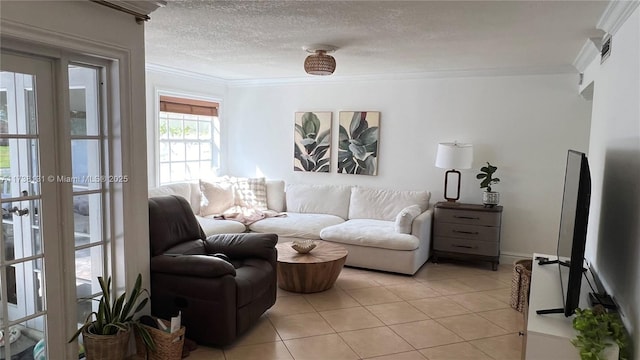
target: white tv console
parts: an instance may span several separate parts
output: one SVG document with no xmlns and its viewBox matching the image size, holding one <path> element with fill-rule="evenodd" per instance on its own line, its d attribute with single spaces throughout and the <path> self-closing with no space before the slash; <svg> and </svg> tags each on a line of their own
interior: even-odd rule
<svg viewBox="0 0 640 360">
<path fill-rule="evenodd" d="M 563 308 L 563 298 L 560 281 L 559 269 L 557 264 L 539 265 L 535 257 L 546 257 L 550 260 L 556 260 L 556 255 L 533 254 L 532 276 L 530 287 L 530 294 L 528 307 L 525 311 L 525 331 L 523 341 L 523 359 L 528 360 L 580 360 L 578 350 L 571 344 L 571 340 L 575 338 L 578 333 L 573 328 L 572 323 L 574 316 L 566 317 L 562 314 L 555 314 L 537 315 L 536 310 Z M 590 288 L 583 276 L 579 308 L 589 308 L 588 295 Z M 609 360 L 618 360 L 618 346 L 610 346 L 605 351 L 605 357 Z M 562 271 L 563 275 L 569 273 Z"/>
</svg>

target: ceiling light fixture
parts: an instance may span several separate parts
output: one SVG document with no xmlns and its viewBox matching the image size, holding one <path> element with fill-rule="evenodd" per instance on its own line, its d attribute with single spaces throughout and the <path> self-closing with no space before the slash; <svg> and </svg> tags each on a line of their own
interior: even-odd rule
<svg viewBox="0 0 640 360">
<path fill-rule="evenodd" d="M 307 52 L 312 54 L 304 60 L 304 68 L 307 73 L 313 75 L 330 75 L 335 71 L 336 65 L 335 57 L 326 54 L 335 51 L 337 47 L 329 45 L 310 45 L 302 48 Z"/>
</svg>

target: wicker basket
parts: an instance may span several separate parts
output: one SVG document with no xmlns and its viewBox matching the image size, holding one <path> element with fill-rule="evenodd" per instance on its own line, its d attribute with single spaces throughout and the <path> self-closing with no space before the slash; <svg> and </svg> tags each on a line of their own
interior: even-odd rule
<svg viewBox="0 0 640 360">
<path fill-rule="evenodd" d="M 83 340 L 85 351 L 86 360 L 121 360 L 125 359 L 127 353 L 130 335 L 130 331 L 121 331 L 114 335 L 98 335 L 90 333 L 85 330 L 83 333 Z"/>
<path fill-rule="evenodd" d="M 146 325 L 141 325 L 146 328 L 153 339 L 156 347 L 155 351 L 148 351 L 139 335 L 136 332 L 136 353 L 141 359 L 158 360 L 180 360 L 182 357 L 182 353 L 184 342 L 185 327 L 183 326 L 177 331 L 173 333 L 169 333 Z M 170 322 L 164 320 L 160 320 L 168 327 L 170 326 Z M 148 352 L 148 359 L 146 356 Z"/>
<path fill-rule="evenodd" d="M 514 263 L 514 267 L 511 290 L 511 301 L 510 303 L 511 307 L 520 312 L 523 312 L 528 302 L 529 293 L 531 277 L 532 264 L 532 260 L 526 259 L 528 260 L 519 260 Z"/>
</svg>

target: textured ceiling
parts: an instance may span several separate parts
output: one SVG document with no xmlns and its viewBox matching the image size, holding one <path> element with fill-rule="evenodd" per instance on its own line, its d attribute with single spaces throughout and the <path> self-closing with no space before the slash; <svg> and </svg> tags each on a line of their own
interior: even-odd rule
<svg viewBox="0 0 640 360">
<path fill-rule="evenodd" d="M 505 69 L 524 72 L 568 70 L 585 41 L 590 37 L 603 35 L 594 27 L 609 2 L 603 1 L 285 1 L 185 1 L 168 1 L 167 6 L 152 13 L 150 22 L 146 24 L 146 55 L 148 63 L 192 71 L 227 79 L 269 79 L 311 76 L 305 74 L 302 65 L 307 54 L 302 50 L 302 46 L 317 43 L 334 45 L 340 47 L 333 55 L 337 62 L 336 76 L 418 73 L 444 71 L 475 71 Z"/>
</svg>

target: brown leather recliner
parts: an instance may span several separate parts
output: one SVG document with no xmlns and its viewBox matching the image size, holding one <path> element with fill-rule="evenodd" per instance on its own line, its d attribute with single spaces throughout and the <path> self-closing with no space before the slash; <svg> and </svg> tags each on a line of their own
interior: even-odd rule
<svg viewBox="0 0 640 360">
<path fill-rule="evenodd" d="M 205 236 L 188 202 L 178 195 L 149 198 L 149 208 L 151 288 L 151 307 L 153 316 L 168 319 L 182 310 L 182 322 L 186 329 L 186 336 L 202 344 L 217 346 L 227 345 L 248 329 L 276 300 L 277 235 L 252 233 Z M 231 262 L 210 255 L 216 253 L 226 254 Z"/>
</svg>

